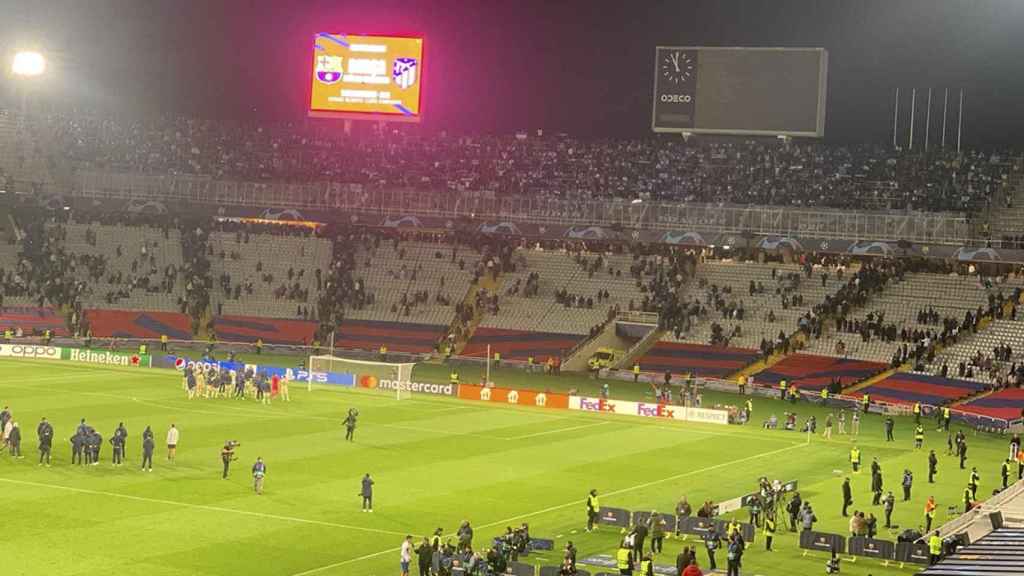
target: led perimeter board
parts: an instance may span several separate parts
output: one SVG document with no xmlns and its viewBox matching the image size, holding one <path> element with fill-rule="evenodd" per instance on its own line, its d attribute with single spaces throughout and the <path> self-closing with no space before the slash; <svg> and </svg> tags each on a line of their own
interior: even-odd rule
<svg viewBox="0 0 1024 576">
<path fill-rule="evenodd" d="M 655 132 L 823 137 L 825 124 L 828 54 L 824 48 L 679 47 L 658 46 L 656 50 L 652 114 L 652 127 Z"/>
<path fill-rule="evenodd" d="M 383 36 L 357 36 L 334 33 L 317 33 L 313 39 L 308 116 L 414 122 L 420 121 L 423 74 L 423 38 Z"/>
</svg>

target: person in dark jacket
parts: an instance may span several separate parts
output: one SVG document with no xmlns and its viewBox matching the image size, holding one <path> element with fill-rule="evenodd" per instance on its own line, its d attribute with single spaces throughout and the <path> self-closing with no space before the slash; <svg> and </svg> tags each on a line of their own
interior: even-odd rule
<svg viewBox="0 0 1024 576">
<path fill-rule="evenodd" d="M 21 433 L 19 425 L 16 421 L 14 421 L 8 439 L 9 452 L 11 456 L 19 459 L 23 458 L 21 451 Z"/>
<path fill-rule="evenodd" d="M 43 417 L 37 427 L 37 435 L 39 442 L 39 449 L 40 455 L 39 464 L 42 465 L 50 466 L 50 457 L 52 449 L 52 442 L 54 431 L 51 424 Z"/>
<path fill-rule="evenodd" d="M 152 434 L 148 435 L 144 435 L 142 445 L 143 451 L 142 466 L 141 468 L 150 472 L 152 471 L 152 459 L 155 443 Z"/>
<path fill-rule="evenodd" d="M 846 477 L 842 485 L 842 496 L 843 500 L 842 513 L 842 517 L 847 517 L 848 513 L 847 509 L 852 503 L 852 492 L 849 477 Z"/>
<path fill-rule="evenodd" d="M 361 490 L 360 494 L 362 498 L 362 511 L 367 512 L 373 512 L 372 506 L 373 488 L 374 482 L 371 478 L 369 473 L 366 473 L 362 479 L 361 484 Z"/>
</svg>

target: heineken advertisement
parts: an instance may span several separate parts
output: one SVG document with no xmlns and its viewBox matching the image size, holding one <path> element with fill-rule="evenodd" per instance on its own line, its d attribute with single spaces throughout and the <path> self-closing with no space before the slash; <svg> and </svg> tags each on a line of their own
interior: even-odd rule
<svg viewBox="0 0 1024 576">
<path fill-rule="evenodd" d="M 144 355 L 118 352 L 69 348 L 61 348 L 61 360 L 91 364 L 133 367 L 151 367 L 151 358 L 149 354 Z"/>
</svg>

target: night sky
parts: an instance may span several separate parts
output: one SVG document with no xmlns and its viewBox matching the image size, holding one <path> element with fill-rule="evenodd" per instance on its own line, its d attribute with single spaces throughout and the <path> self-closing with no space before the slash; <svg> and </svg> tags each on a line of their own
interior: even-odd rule
<svg viewBox="0 0 1024 576">
<path fill-rule="evenodd" d="M 539 128 L 590 137 L 648 135 L 654 47 L 659 44 L 737 46 L 824 46 L 830 54 L 827 140 L 883 143 L 891 140 L 893 88 L 919 88 L 919 113 L 927 88 L 967 89 L 964 142 L 981 147 L 1013 145 L 1024 131 L 1024 0 L 698 0 L 613 2 L 560 0 L 374 0 L 366 2 L 303 0 L 0 0 L 0 47 L 7 57 L 14 49 L 36 47 L 48 53 L 52 72 L 36 93 L 56 102 L 132 115 L 177 113 L 238 119 L 303 119 L 311 35 L 316 31 L 421 35 L 425 38 L 424 129 L 468 133 L 498 133 Z M 5 76 L 0 94 L 14 102 L 11 79 Z"/>
</svg>

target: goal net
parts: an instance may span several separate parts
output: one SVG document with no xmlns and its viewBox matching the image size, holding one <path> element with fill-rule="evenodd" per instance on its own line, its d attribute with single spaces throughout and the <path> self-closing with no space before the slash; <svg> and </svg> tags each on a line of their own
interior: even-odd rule
<svg viewBox="0 0 1024 576">
<path fill-rule="evenodd" d="M 308 365 L 310 375 L 308 384 L 311 389 L 315 373 L 340 373 L 353 375 L 356 386 L 393 392 L 397 399 L 409 398 L 411 394 L 409 385 L 415 363 L 392 363 L 360 360 L 343 358 L 335 356 L 310 356 Z"/>
</svg>

